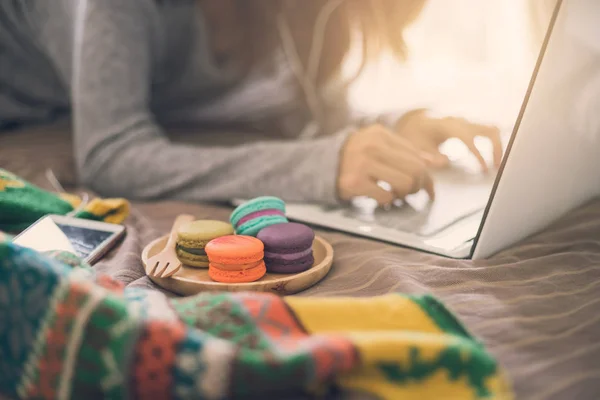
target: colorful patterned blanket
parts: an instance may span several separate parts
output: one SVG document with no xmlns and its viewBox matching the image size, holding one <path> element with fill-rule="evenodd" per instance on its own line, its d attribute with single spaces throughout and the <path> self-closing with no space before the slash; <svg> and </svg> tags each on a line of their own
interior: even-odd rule
<svg viewBox="0 0 600 400">
<path fill-rule="evenodd" d="M 0 245 L 0 394 L 13 398 L 59 399 L 164 399 L 283 398 L 288 394 L 301 393 L 327 396 L 342 388 L 362 390 L 384 399 L 512 399 L 508 383 L 497 362 L 442 304 L 431 296 L 390 295 L 372 298 L 283 298 L 268 294 L 242 293 L 205 293 L 186 298 L 169 298 L 159 292 L 129 288 L 105 275 L 98 275 L 74 256 L 64 253 L 40 254 L 3 241 Z"/>
</svg>

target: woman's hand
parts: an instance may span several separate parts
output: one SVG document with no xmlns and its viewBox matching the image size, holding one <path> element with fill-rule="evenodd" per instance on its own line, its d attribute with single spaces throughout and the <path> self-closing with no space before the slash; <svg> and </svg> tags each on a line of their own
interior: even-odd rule
<svg viewBox="0 0 600 400">
<path fill-rule="evenodd" d="M 376 199 L 381 206 L 391 204 L 393 200 L 425 189 L 431 198 L 435 197 L 432 179 L 428 174 L 426 162 L 420 157 L 419 152 L 408 140 L 379 125 L 374 125 L 358 131 L 350 136 L 342 149 L 338 179 L 338 193 L 340 198 L 345 201 L 357 196 L 366 196 Z M 387 182 L 391 187 L 391 191 L 385 190 L 378 185 L 378 181 Z"/>
<path fill-rule="evenodd" d="M 396 130 L 400 136 L 408 140 L 423 153 L 422 155 L 432 167 L 445 167 L 449 162 L 448 158 L 439 151 L 439 146 L 450 138 L 456 138 L 462 141 L 478 160 L 484 172 L 488 171 L 488 165 L 475 145 L 474 140 L 477 136 L 485 137 L 492 141 L 494 164 L 497 168 L 501 164 L 503 150 L 498 128 L 491 126 L 472 123 L 462 118 L 451 117 L 439 118 L 431 118 L 426 115 L 426 110 L 416 110 L 408 113 L 400 119 L 396 125 Z"/>
</svg>

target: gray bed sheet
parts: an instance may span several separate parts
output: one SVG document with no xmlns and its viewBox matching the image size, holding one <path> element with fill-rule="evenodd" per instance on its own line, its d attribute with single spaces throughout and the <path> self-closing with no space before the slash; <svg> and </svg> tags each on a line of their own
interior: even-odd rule
<svg viewBox="0 0 600 400">
<path fill-rule="evenodd" d="M 537 234 L 487 260 L 479 261 L 451 260 L 341 233 L 319 229 L 318 233 L 333 245 L 335 253 L 333 268 L 324 280 L 297 296 L 373 296 L 392 292 L 431 293 L 443 300 L 485 344 L 507 370 L 519 399 L 598 399 L 600 393 L 600 199 L 581 207 Z M 123 244 L 95 267 L 131 285 L 155 288 L 144 274 L 139 258 L 142 248 L 150 241 L 168 231 L 175 215 L 189 212 L 200 218 L 227 218 L 231 209 L 223 206 L 192 204 L 166 201 L 153 203 L 134 203 L 132 213 L 127 222 L 128 234 Z M 43 170 L 52 167 L 63 182 L 74 183 L 69 135 L 63 125 L 56 128 L 39 128 L 17 133 L 0 133 L 0 166 L 48 188 Z"/>
</svg>

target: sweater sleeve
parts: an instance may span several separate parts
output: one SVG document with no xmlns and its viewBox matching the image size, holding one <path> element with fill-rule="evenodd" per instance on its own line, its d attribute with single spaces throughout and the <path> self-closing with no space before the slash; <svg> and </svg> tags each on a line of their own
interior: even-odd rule
<svg viewBox="0 0 600 400">
<path fill-rule="evenodd" d="M 107 196 L 123 196 L 133 199 L 156 199 L 167 198 L 191 201 L 220 201 L 270 194 L 292 201 L 336 203 L 336 181 L 339 153 L 347 134 L 346 130 L 325 138 L 309 141 L 260 142 L 236 147 L 213 147 L 191 146 L 171 143 L 155 121 L 149 109 L 153 60 L 157 58 L 155 43 L 161 38 L 155 31 L 156 11 L 149 0 L 124 1 L 118 0 L 86 0 L 79 2 L 75 14 L 73 61 L 73 76 L 71 84 L 74 121 L 76 162 L 80 179 L 100 194 Z"/>
</svg>

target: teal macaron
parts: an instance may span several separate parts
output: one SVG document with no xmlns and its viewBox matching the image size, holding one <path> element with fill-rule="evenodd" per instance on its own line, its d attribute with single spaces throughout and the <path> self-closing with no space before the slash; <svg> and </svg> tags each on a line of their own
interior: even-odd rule
<svg viewBox="0 0 600 400">
<path fill-rule="evenodd" d="M 238 206 L 231 215 L 230 222 L 234 227 L 236 234 L 240 235 L 255 236 L 263 229 L 269 226 L 289 222 L 285 215 L 285 202 L 277 197 L 269 196 L 261 196 L 248 201 Z"/>
</svg>

